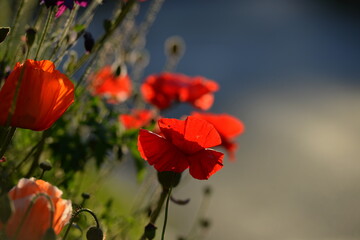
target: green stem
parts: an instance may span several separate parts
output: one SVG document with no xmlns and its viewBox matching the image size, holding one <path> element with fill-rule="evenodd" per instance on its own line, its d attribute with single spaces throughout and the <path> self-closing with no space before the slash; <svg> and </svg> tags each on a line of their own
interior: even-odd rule
<svg viewBox="0 0 360 240">
<path fill-rule="evenodd" d="M 71 11 L 70 16 L 67 20 L 65 24 L 64 30 L 59 40 L 56 45 L 56 46 L 53 50 L 50 56 L 50 59 L 52 59 L 61 46 L 65 38 L 68 33 L 72 23 L 76 15 L 77 11 L 79 7 L 77 4 L 74 9 Z"/>
<path fill-rule="evenodd" d="M 41 140 L 40 139 L 39 144 L 35 153 L 34 152 L 34 156 L 33 161 L 27 174 L 26 175 L 27 178 L 31 177 L 36 169 L 39 163 L 39 160 L 44 149 L 46 139 L 50 136 L 50 129 L 48 129 L 43 132 Z"/>
<path fill-rule="evenodd" d="M 24 5 L 26 0 L 22 0 L 20 3 L 19 7 L 14 20 L 13 24 L 11 28 L 11 33 L 8 40 L 6 42 L 7 45 L 5 54 L 4 55 L 3 59 L 7 59 L 6 58 L 8 54 L 10 49 L 12 49 L 12 45 L 13 41 L 12 40 L 13 37 L 16 32 L 17 28 L 19 24 L 20 15 L 21 15 Z"/>
<path fill-rule="evenodd" d="M 110 38 L 117 28 L 123 21 L 125 18 L 127 14 L 132 8 L 132 7 L 136 2 L 138 0 L 129 0 L 124 6 L 109 31 L 105 33 L 104 34 L 95 44 L 90 54 L 84 54 L 78 61 L 77 65 L 75 66 L 73 71 L 68 74 L 68 76 L 72 77 L 74 73 L 76 73 L 81 67 L 89 58 L 93 53 L 96 53 L 100 51 L 104 45 L 108 38 Z"/>
<path fill-rule="evenodd" d="M 54 13 L 54 9 L 56 8 L 52 7 L 51 8 L 49 11 L 46 22 L 39 44 L 36 52 L 35 57 L 34 59 L 37 60 L 41 47 L 47 33 L 47 31 L 51 21 L 52 21 Z"/>
<path fill-rule="evenodd" d="M 11 127 L 10 131 L 6 134 L 5 140 L 1 147 L 0 154 L 0 160 L 3 157 L 5 153 L 8 148 L 13 137 L 16 130 L 16 127 Z"/>
<path fill-rule="evenodd" d="M 100 226 L 98 220 L 96 216 L 90 209 L 84 208 L 82 209 L 81 209 L 75 212 L 70 220 L 69 224 L 68 225 L 65 233 L 63 237 L 63 240 L 66 240 L 68 234 L 73 223 L 76 218 L 81 212 L 85 212 L 90 213 L 93 217 L 96 223 L 96 227 L 99 228 L 100 228 Z"/>
<path fill-rule="evenodd" d="M 166 203 L 165 210 L 165 214 L 163 227 L 162 232 L 161 240 L 164 240 L 165 233 L 167 222 L 168 212 L 169 202 L 171 194 L 172 188 L 170 188 L 168 193 Z"/>
<path fill-rule="evenodd" d="M 149 223 L 156 225 L 155 224 L 155 223 L 161 211 L 163 205 L 169 192 L 169 189 L 163 189 L 163 191 L 161 193 L 159 200 L 158 200 L 156 209 L 153 211 L 150 217 Z M 141 240 L 145 240 L 145 232 L 144 232 L 140 239 Z"/>
</svg>

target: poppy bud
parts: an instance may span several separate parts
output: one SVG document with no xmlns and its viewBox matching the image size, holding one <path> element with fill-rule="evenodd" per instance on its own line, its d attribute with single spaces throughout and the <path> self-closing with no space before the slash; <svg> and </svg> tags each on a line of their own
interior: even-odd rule
<svg viewBox="0 0 360 240">
<path fill-rule="evenodd" d="M 36 35 L 37 31 L 33 28 L 28 28 L 26 31 L 26 43 L 29 49 L 32 46 L 35 40 Z"/>
<path fill-rule="evenodd" d="M 90 194 L 88 193 L 82 193 L 81 195 L 84 200 L 86 200 L 90 198 Z"/>
<path fill-rule="evenodd" d="M 44 2 L 46 7 L 48 8 L 53 6 L 57 6 L 57 4 L 58 0 L 43 0 L 43 2 Z"/>
<path fill-rule="evenodd" d="M 86 234 L 86 236 L 87 240 L 103 240 L 103 233 L 101 229 L 94 226 L 92 227 L 90 227 Z"/>
<path fill-rule="evenodd" d="M 45 233 L 43 237 L 42 236 L 42 240 L 56 240 L 56 234 L 53 228 L 48 228 Z"/>
<path fill-rule="evenodd" d="M 7 194 L 3 194 L 5 195 L 0 196 L 0 222 L 4 224 L 7 222 L 11 215 L 13 211 L 13 205 L 12 205 L 10 200 Z"/>
<path fill-rule="evenodd" d="M 208 196 L 211 195 L 212 191 L 212 188 L 210 186 L 206 186 L 204 189 L 204 195 Z"/>
<path fill-rule="evenodd" d="M 92 49 L 95 43 L 94 39 L 91 33 L 89 32 L 85 32 L 84 35 L 84 43 L 85 49 L 87 52 L 91 52 Z"/>
<path fill-rule="evenodd" d="M 173 36 L 173 37 L 168 38 L 165 43 L 165 53 L 168 57 L 172 57 L 181 58 L 185 51 L 185 43 L 183 39 L 181 37 L 177 36 Z"/>
<path fill-rule="evenodd" d="M 150 240 L 154 239 L 156 232 L 157 227 L 151 223 L 149 223 L 149 224 L 145 226 L 145 230 L 144 234 L 146 238 Z"/>
<path fill-rule="evenodd" d="M 105 32 L 109 32 L 112 26 L 112 24 L 111 20 L 106 19 L 103 21 L 103 25 Z"/>
<path fill-rule="evenodd" d="M 0 30 L 0 43 L 4 41 L 8 34 L 10 30 L 10 27 L 1 27 Z"/>
<path fill-rule="evenodd" d="M 51 163 L 47 162 L 43 161 L 45 162 L 41 162 L 39 165 L 40 168 L 44 171 L 48 171 L 52 169 L 52 167 Z"/>
<path fill-rule="evenodd" d="M 209 228 L 210 226 L 210 221 L 207 219 L 201 219 L 200 222 L 200 226 L 204 228 Z"/>
<path fill-rule="evenodd" d="M 179 184 L 181 177 L 181 173 L 174 172 L 170 171 L 164 171 L 162 172 L 158 172 L 158 175 L 157 173 L 159 183 L 162 185 L 163 189 L 167 190 L 167 189 L 175 187 Z"/>
</svg>

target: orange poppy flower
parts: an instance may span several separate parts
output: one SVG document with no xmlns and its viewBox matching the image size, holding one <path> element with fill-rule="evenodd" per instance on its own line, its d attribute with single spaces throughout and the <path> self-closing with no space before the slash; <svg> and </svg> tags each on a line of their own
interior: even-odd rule
<svg viewBox="0 0 360 240">
<path fill-rule="evenodd" d="M 71 200 L 65 200 L 61 198 L 62 192 L 61 190 L 47 182 L 40 180 L 22 178 L 14 188 L 12 188 L 8 194 L 14 206 L 14 211 L 7 223 L 5 231 L 8 238 L 12 239 L 31 240 L 41 240 L 47 229 L 52 228 L 56 234 L 59 234 L 65 224 L 69 222 L 72 212 Z M 54 209 L 53 222 L 50 224 L 51 209 L 48 200 L 43 196 L 39 196 L 34 202 L 32 206 L 30 205 L 36 195 L 41 193 L 42 194 L 48 195 L 52 202 Z"/>
<path fill-rule="evenodd" d="M 235 152 L 237 148 L 237 144 L 235 143 L 234 138 L 244 132 L 244 124 L 238 119 L 228 114 L 201 113 L 193 112 L 192 116 L 203 119 L 212 124 L 218 132 L 220 136 L 222 141 L 221 145 L 227 150 L 230 156 L 230 160 L 235 160 Z"/>
<path fill-rule="evenodd" d="M 182 74 L 172 73 L 162 73 L 158 75 L 149 75 L 141 87 L 141 91 L 143 96 L 146 101 L 154 105 L 158 108 L 163 110 L 171 106 L 175 102 L 187 102 L 193 105 L 193 106 L 202 110 L 207 110 L 212 106 L 214 99 L 213 92 L 217 91 L 219 88 L 218 84 L 214 81 L 205 78 L 200 76 L 194 77 L 190 77 Z"/>
<path fill-rule="evenodd" d="M 121 122 L 125 129 L 137 129 L 145 126 L 149 124 L 152 119 L 153 119 L 154 115 L 152 111 L 144 109 L 140 110 L 141 109 L 135 109 L 130 113 L 132 114 L 121 114 L 119 117 L 119 121 Z"/>
<path fill-rule="evenodd" d="M 123 75 L 115 76 L 110 66 L 105 66 L 96 73 L 91 79 L 91 90 L 93 95 L 97 95 L 107 98 L 109 103 L 120 103 L 126 101 L 130 96 L 132 91 L 131 78 L 127 75 Z"/>
<path fill-rule="evenodd" d="M 40 131 L 48 129 L 67 109 L 74 101 L 74 85 L 66 76 L 57 70 L 52 62 L 47 60 L 38 61 L 32 60 L 26 60 L 25 64 L 17 63 L 14 69 L 10 74 L 0 91 L 0 125 L 5 125 L 7 121 L 9 113 L 17 88 L 17 83 L 21 77 L 19 92 L 16 103 L 15 111 L 11 118 L 10 126 L 30 129 Z"/>
</svg>

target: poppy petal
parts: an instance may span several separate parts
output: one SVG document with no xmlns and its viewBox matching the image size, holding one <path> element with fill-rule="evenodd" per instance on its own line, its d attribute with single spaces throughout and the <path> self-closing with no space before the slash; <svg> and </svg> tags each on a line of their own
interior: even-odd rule
<svg viewBox="0 0 360 240">
<path fill-rule="evenodd" d="M 150 165 L 154 165 L 155 169 L 161 172 L 164 171 L 182 172 L 188 168 L 188 163 L 185 156 L 174 146 L 168 141 L 162 137 L 156 134 L 144 129 L 140 129 L 139 133 L 138 142 L 138 149 L 141 155 Z"/>
<path fill-rule="evenodd" d="M 189 171 L 192 176 L 197 179 L 202 180 L 206 180 L 212 175 L 223 167 L 222 161 L 224 156 L 224 154 L 210 149 L 206 149 L 204 150 L 197 153 L 198 154 L 191 155 L 188 157 L 189 165 Z"/>
<path fill-rule="evenodd" d="M 238 119 L 228 114 L 217 114 L 205 113 L 201 113 L 193 112 L 192 116 L 204 119 L 214 125 L 214 126 L 222 137 L 227 138 L 232 138 L 244 132 L 244 124 Z"/>
<path fill-rule="evenodd" d="M 221 144 L 221 139 L 219 135 L 214 126 L 210 124 L 207 121 L 190 116 L 184 121 L 175 119 L 163 119 L 159 120 L 159 126 L 166 139 L 170 140 L 172 143 L 183 151 L 189 154 L 195 153 L 205 148 L 213 147 Z"/>
</svg>

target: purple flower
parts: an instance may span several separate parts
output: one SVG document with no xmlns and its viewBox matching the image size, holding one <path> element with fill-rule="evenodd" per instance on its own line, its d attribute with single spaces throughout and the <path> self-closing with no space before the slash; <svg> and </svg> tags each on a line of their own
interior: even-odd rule
<svg viewBox="0 0 360 240">
<path fill-rule="evenodd" d="M 45 3 L 46 7 L 58 6 L 58 10 L 56 14 L 56 17 L 58 17 L 62 15 L 66 9 L 73 9 L 75 3 L 82 7 L 86 7 L 88 4 L 90 0 L 40 0 L 40 3 Z"/>
</svg>

